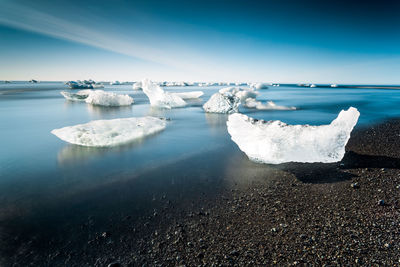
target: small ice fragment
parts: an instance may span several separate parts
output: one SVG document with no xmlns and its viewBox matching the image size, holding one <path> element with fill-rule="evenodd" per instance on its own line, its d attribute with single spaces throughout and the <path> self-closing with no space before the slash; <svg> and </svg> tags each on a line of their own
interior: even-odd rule
<svg viewBox="0 0 400 267">
<path fill-rule="evenodd" d="M 351 132 L 356 124 L 360 114 L 356 108 L 351 107 L 346 111 L 342 110 L 339 114 L 337 118 L 328 125 L 317 126 L 303 125 L 289 125 L 280 121 L 267 121 L 255 120 L 243 114 L 233 114 L 229 116 L 227 123 L 228 131 L 232 139 L 249 158 L 250 160 L 261 163 L 265 163 L 276 164 L 288 162 L 320 162 L 327 163 L 340 161 L 343 157 L 345 153 L 345 147 L 350 137 Z"/>
<path fill-rule="evenodd" d="M 207 112 L 212 113 L 234 113 L 238 111 L 238 108 L 240 104 L 240 99 L 236 96 L 230 93 L 222 93 L 216 92 L 218 93 L 213 94 L 207 102 L 203 105 L 203 109 Z"/>
<path fill-rule="evenodd" d="M 142 83 L 142 87 L 143 91 L 147 96 L 149 98 L 151 106 L 152 106 L 171 109 L 171 108 L 182 107 L 186 106 L 186 102 L 180 97 L 174 94 L 166 92 L 158 85 L 146 79 Z"/>
<path fill-rule="evenodd" d="M 55 135 L 62 140 L 76 145 L 96 147 L 105 147 L 114 146 L 130 142 L 163 130 L 166 126 L 166 121 L 158 118 L 147 116 L 149 117 L 136 117 L 120 119 L 104 120 L 96 120 L 85 124 L 81 124 L 52 130 L 51 133 Z"/>
</svg>

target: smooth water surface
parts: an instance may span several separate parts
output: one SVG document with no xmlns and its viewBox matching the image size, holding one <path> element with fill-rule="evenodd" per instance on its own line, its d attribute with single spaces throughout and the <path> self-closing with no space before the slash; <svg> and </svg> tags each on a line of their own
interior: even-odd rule
<svg viewBox="0 0 400 267">
<path fill-rule="evenodd" d="M 223 87 L 166 87 L 168 91 L 187 91 L 202 90 L 206 94 L 199 100 L 188 101 L 188 107 L 169 110 L 150 108 L 148 98 L 140 91 L 133 91 L 131 85 L 106 86 L 105 90 L 131 95 L 136 102 L 131 106 L 109 108 L 89 105 L 85 103 L 67 101 L 60 95 L 60 91 L 69 90 L 62 82 L 45 82 L 34 84 L 22 82 L 0 85 L 0 138 L 1 142 L 0 159 L 0 219 L 4 221 L 18 217 L 24 218 L 35 211 L 44 210 L 50 205 L 55 205 L 60 213 L 69 208 L 74 199 L 78 199 L 77 207 L 107 208 L 96 198 L 89 198 L 100 191 L 105 192 L 122 183 L 128 184 L 130 189 L 124 195 L 132 205 L 142 205 L 136 209 L 146 209 L 147 202 L 152 196 L 162 194 L 172 194 L 183 199 L 185 194 L 192 194 L 199 190 L 214 191 L 215 185 L 226 186 L 233 182 L 237 183 L 252 176 L 260 178 L 264 175 L 253 171 L 264 166 L 251 163 L 231 140 L 226 128 L 227 115 L 203 113 L 202 105 L 214 92 Z M 295 106 L 299 110 L 289 111 L 264 111 L 252 110 L 241 107 L 239 111 L 255 118 L 267 120 L 280 120 L 292 124 L 326 124 L 335 118 L 340 110 L 353 106 L 359 109 L 361 116 L 357 127 L 399 116 L 400 90 L 340 88 L 311 88 L 292 86 L 281 86 L 259 91 L 258 100 L 273 100 L 277 105 Z M 166 130 L 139 142 L 112 148 L 90 148 L 72 145 L 62 141 L 49 132 L 53 129 L 83 123 L 93 120 L 120 118 L 147 115 L 171 118 Z"/>
</svg>

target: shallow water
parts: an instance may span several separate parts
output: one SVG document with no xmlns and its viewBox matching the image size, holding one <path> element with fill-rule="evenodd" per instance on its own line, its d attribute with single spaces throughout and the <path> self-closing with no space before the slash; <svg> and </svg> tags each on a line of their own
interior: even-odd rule
<svg viewBox="0 0 400 267">
<path fill-rule="evenodd" d="M 156 195 L 168 195 L 182 199 L 197 192 L 217 193 L 216 184 L 220 187 L 264 178 L 269 167 L 251 163 L 230 139 L 226 129 L 226 115 L 204 113 L 201 106 L 214 92 L 223 87 L 168 87 L 168 91 L 188 91 L 201 90 L 205 93 L 201 100 L 188 101 L 189 107 L 167 110 L 151 108 L 145 95 L 140 91 L 131 90 L 131 85 L 106 86 L 105 90 L 132 95 L 135 101 L 131 107 L 109 108 L 93 106 L 83 103 L 66 101 L 59 93 L 67 88 L 62 82 L 45 82 L 34 84 L 20 82 L 9 84 L 0 84 L 0 138 L 1 142 L 0 159 L 0 222 L 19 219 L 23 221 L 29 218 L 45 218 L 62 216 L 73 210 L 83 214 L 100 210 L 106 213 L 110 210 L 135 208 L 136 212 L 151 208 L 147 202 Z M 353 106 L 359 109 L 361 116 L 357 127 L 399 116 L 400 90 L 337 88 L 309 88 L 293 86 L 280 86 L 260 91 L 259 100 L 273 100 L 277 105 L 296 106 L 298 111 L 260 111 L 240 108 L 241 112 L 258 119 L 273 120 L 278 119 L 291 124 L 325 124 L 334 119 L 340 110 Z M 87 122 L 91 120 L 119 118 L 147 115 L 171 118 L 165 131 L 138 142 L 113 148 L 88 148 L 68 144 L 49 133 L 53 129 Z M 119 191 L 124 190 L 117 200 L 111 197 L 114 190 Z M 38 212 L 48 210 L 46 214 Z"/>
</svg>

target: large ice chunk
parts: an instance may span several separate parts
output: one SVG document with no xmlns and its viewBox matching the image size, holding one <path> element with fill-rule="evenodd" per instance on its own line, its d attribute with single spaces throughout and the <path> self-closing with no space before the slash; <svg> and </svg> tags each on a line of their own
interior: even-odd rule
<svg viewBox="0 0 400 267">
<path fill-rule="evenodd" d="M 240 104 L 240 99 L 236 96 L 230 93 L 222 93 L 216 92 L 218 93 L 213 94 L 207 102 L 203 105 L 203 109 L 207 112 L 214 113 L 234 113 L 238 111 L 238 108 Z"/>
<path fill-rule="evenodd" d="M 296 110 L 296 107 L 281 106 L 277 105 L 272 101 L 268 101 L 265 103 L 260 102 L 253 98 L 247 98 L 244 104 L 245 107 L 254 109 L 263 110 Z"/>
<path fill-rule="evenodd" d="M 339 114 L 337 118 L 328 125 L 317 126 L 303 125 L 289 125 L 280 121 L 266 121 L 256 120 L 242 114 L 233 114 L 229 116 L 227 123 L 228 131 L 232 139 L 249 158 L 251 160 L 255 162 L 277 164 L 287 162 L 320 162 L 327 163 L 340 161 L 343 157 L 345 153 L 345 147 L 350 137 L 351 132 L 358 120 L 360 114 L 356 108 L 351 107 L 346 111 L 342 110 Z"/>
<path fill-rule="evenodd" d="M 166 92 L 158 85 L 146 79 L 142 83 L 142 88 L 144 93 L 146 94 L 150 101 L 151 106 L 155 106 L 158 107 L 172 109 L 170 108 L 183 107 L 187 104 L 186 103 L 182 98 L 175 94 Z"/>
<path fill-rule="evenodd" d="M 102 147 L 114 146 L 130 142 L 163 130 L 166 126 L 166 121 L 158 118 L 147 116 L 149 117 L 136 117 L 119 119 L 105 120 L 96 120 L 85 124 L 81 124 L 52 130 L 51 133 L 64 141 L 74 144 L 83 146 Z"/>
<path fill-rule="evenodd" d="M 119 95 L 111 92 L 107 92 L 102 90 L 93 90 L 95 91 L 91 91 L 87 98 L 85 100 L 86 103 L 94 105 L 109 106 L 126 106 L 130 105 L 134 102 L 133 98 L 128 95 Z"/>
<path fill-rule="evenodd" d="M 230 93 L 236 96 L 240 99 L 241 102 L 245 102 L 247 98 L 256 98 L 256 97 L 258 94 L 258 92 L 257 92 L 252 89 L 247 89 L 249 88 L 244 89 L 237 87 L 227 87 L 219 90 L 219 92 L 223 94 L 226 93 Z"/>
<path fill-rule="evenodd" d="M 201 97 L 204 93 L 201 91 L 194 91 L 190 92 L 186 92 L 174 93 L 170 93 L 177 96 L 183 99 L 183 100 L 188 99 L 193 99 Z"/>
</svg>

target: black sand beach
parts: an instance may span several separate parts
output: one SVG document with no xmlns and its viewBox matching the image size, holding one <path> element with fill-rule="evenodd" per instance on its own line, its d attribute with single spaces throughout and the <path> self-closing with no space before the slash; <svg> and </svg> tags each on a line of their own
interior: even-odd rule
<svg viewBox="0 0 400 267">
<path fill-rule="evenodd" d="M 85 203 L 85 194 L 64 200 L 73 202 L 67 210 L 56 210 L 61 206 L 58 202 L 47 210 L 37 211 L 35 222 L 17 216 L 0 224 L 1 244 L 1 266 L 12 266 L 117 266 L 255 266 L 311 264 L 316 265 L 391 265 L 400 265 L 400 150 L 400 119 L 353 132 L 346 149 L 347 153 L 341 162 L 333 164 L 301 164 L 261 165 L 247 162 L 254 170 L 254 177 L 241 177 L 226 185 L 208 184 L 208 177 L 199 177 L 200 183 L 193 183 L 184 196 L 179 190 L 174 194 L 152 194 L 148 192 L 132 192 L 128 181 L 91 193 L 90 202 L 100 201 L 107 212 L 115 207 L 118 212 L 102 213 L 101 208 L 89 206 L 85 210 L 75 208 L 75 203 Z M 190 175 L 196 175 L 196 166 L 203 166 L 201 157 L 188 160 L 192 167 L 182 173 L 181 179 L 190 179 Z M 142 194 L 143 203 L 130 202 L 123 195 Z M 153 177 L 168 176 L 168 170 L 154 170 Z M 240 176 L 239 168 L 232 167 L 232 175 Z"/>
</svg>

